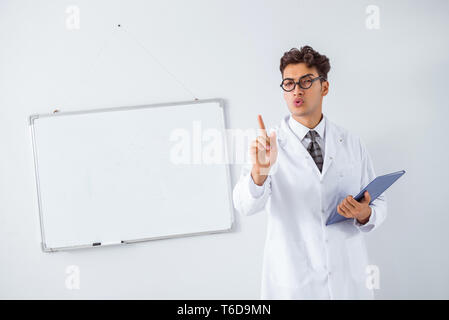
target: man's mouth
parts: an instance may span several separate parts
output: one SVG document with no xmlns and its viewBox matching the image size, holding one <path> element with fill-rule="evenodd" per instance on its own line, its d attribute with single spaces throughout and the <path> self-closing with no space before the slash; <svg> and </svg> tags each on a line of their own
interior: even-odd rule
<svg viewBox="0 0 449 320">
<path fill-rule="evenodd" d="M 302 105 L 303 104 L 303 100 L 300 98 L 296 99 L 294 101 L 295 106 L 298 107 Z"/>
</svg>

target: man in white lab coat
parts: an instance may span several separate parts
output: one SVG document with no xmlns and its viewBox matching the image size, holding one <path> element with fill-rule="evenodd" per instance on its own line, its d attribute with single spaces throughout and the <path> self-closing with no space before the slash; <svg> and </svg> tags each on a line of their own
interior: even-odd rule
<svg viewBox="0 0 449 320">
<path fill-rule="evenodd" d="M 369 264 L 363 234 L 375 230 L 385 220 L 387 212 L 386 198 L 384 193 L 372 202 L 368 191 L 359 203 L 352 198 L 376 176 L 369 153 L 360 138 L 332 122 L 322 114 L 322 101 L 329 89 L 327 74 L 330 69 L 329 59 L 306 45 L 300 49 L 293 48 L 281 58 L 282 89 L 290 113 L 268 134 L 259 115 L 260 134 L 250 147 L 251 163 L 244 166 L 240 178 L 233 191 L 234 206 L 241 214 L 250 215 L 265 209 L 268 215 L 268 220 L 262 274 L 262 299 L 370 299 L 374 298 Z M 338 213 L 350 219 L 326 226 L 326 220 L 336 205 Z"/>
</svg>

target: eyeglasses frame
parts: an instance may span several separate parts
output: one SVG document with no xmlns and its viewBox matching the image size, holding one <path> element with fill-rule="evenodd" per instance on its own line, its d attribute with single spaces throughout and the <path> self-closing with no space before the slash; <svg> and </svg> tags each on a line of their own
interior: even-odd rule
<svg viewBox="0 0 449 320">
<path fill-rule="evenodd" d="M 291 78 L 287 78 L 283 79 L 280 85 L 280 86 L 284 91 L 289 92 L 295 90 L 297 84 L 300 88 L 305 89 L 305 90 L 310 88 L 316 80 L 320 79 L 324 81 L 327 81 L 327 79 L 321 76 L 318 76 L 312 79 L 311 78 L 310 86 L 306 88 L 302 86 L 301 85 L 300 83 L 303 78 L 311 76 L 311 74 L 307 74 L 299 78 L 297 82 L 295 82 L 293 81 L 295 80 Z M 282 85 L 285 80 L 291 80 L 294 82 L 294 85 L 293 89 L 289 90 L 285 90 L 283 86 Z"/>
</svg>

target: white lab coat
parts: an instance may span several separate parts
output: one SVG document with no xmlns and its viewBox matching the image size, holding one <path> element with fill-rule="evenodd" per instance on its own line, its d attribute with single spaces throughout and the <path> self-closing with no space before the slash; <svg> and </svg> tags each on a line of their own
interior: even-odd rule
<svg viewBox="0 0 449 320">
<path fill-rule="evenodd" d="M 263 261 L 261 295 L 261 299 L 374 299 L 372 286 L 367 285 L 372 275 L 368 273 L 368 258 L 363 233 L 373 231 L 385 220 L 387 212 L 386 198 L 384 193 L 371 203 L 372 213 L 369 220 L 365 225 L 361 225 L 354 219 L 326 226 L 325 223 L 332 210 L 348 195 L 354 196 L 375 177 L 372 161 L 366 147 L 360 139 L 343 128 L 333 123 L 324 115 L 326 133 L 325 144 L 325 157 L 321 174 L 303 144 L 294 134 L 288 125 L 288 116 L 284 116 L 280 125 L 272 129 L 277 132 L 278 154 L 277 161 L 265 182 L 262 196 L 256 198 L 250 193 L 249 184 L 253 183 L 250 173 L 252 165 L 248 163 L 243 166 L 240 178 L 233 190 L 233 200 L 235 208 L 242 214 L 251 215 L 265 209 L 268 215 L 267 230 Z"/>
</svg>

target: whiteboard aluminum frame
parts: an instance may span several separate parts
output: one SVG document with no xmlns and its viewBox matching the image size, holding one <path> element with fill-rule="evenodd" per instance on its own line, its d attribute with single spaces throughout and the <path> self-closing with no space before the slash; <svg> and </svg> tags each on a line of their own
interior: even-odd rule
<svg viewBox="0 0 449 320">
<path fill-rule="evenodd" d="M 234 229 L 234 214 L 232 196 L 231 176 L 229 158 L 225 116 L 224 107 L 224 100 L 220 98 L 212 98 L 199 100 L 187 101 L 168 102 L 144 105 L 117 107 L 101 108 L 86 110 L 81 110 L 62 112 L 60 111 L 52 113 L 40 114 L 33 114 L 29 116 L 29 122 L 32 144 L 34 162 L 35 180 L 38 204 L 39 218 L 41 233 L 41 248 L 43 252 L 54 252 L 67 250 L 88 248 L 120 245 L 150 241 L 157 240 L 178 238 L 202 235 L 230 232 Z M 222 110 L 221 114 L 223 123 L 223 138 L 225 166 L 226 168 L 228 196 L 231 210 L 230 209 L 231 224 L 230 228 L 217 230 L 192 233 L 178 234 L 156 237 L 152 237 L 136 239 L 122 240 L 114 242 L 104 242 L 70 246 L 60 247 L 48 247 L 45 238 L 42 207 L 41 192 L 39 177 L 39 164 L 37 154 L 37 149 L 34 122 L 37 119 L 45 117 L 54 117 L 83 114 L 131 110 L 182 105 L 188 105 L 205 103 L 218 102 L 218 106 Z"/>
</svg>

